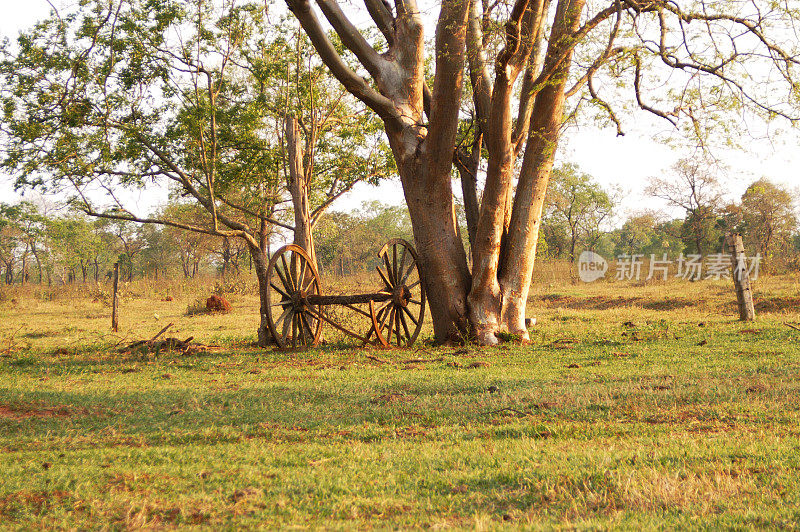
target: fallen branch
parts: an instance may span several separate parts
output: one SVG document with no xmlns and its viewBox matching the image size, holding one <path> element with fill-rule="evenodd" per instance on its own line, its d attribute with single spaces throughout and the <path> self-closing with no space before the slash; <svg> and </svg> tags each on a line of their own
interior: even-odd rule
<svg viewBox="0 0 800 532">
<path fill-rule="evenodd" d="M 392 362 L 372 355 L 365 355 L 366 357 L 367 358 L 380 363 L 390 363 Z"/>
<path fill-rule="evenodd" d="M 800 331 L 800 327 L 797 326 L 789 323 L 788 322 L 784 322 L 784 324 L 792 329 L 799 331 Z"/>
<path fill-rule="evenodd" d="M 152 338 L 150 340 L 151 344 L 153 342 L 171 327 L 174 323 L 171 322 L 161 330 Z"/>
<path fill-rule="evenodd" d="M 148 351 L 154 352 L 158 352 L 162 350 L 178 350 L 186 353 L 192 347 L 199 348 L 202 346 L 189 346 L 194 337 L 190 337 L 184 340 L 172 337 L 166 338 L 160 341 L 155 341 L 174 324 L 170 323 L 162 329 L 154 336 L 148 340 L 140 340 L 133 342 L 117 351 L 122 352 L 138 348 L 144 348 Z"/>
</svg>

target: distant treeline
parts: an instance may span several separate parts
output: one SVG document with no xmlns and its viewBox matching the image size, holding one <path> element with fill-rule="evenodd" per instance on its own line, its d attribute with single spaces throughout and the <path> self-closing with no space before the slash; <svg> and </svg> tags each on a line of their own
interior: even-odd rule
<svg viewBox="0 0 800 532">
<path fill-rule="evenodd" d="M 699 162 L 682 160 L 673 167 L 671 174 L 663 178 L 651 179 L 646 189 L 648 195 L 662 200 L 675 211 L 682 211 L 683 216 L 675 218 L 655 210 L 643 210 L 623 218 L 618 215 L 619 192 L 605 190 L 589 176 L 569 164 L 555 171 L 548 190 L 548 200 L 543 218 L 538 253 L 542 257 L 574 259 L 583 250 L 591 250 L 607 257 L 635 254 L 660 258 L 665 254 L 674 258 L 682 253 L 707 255 L 723 251 L 725 233 L 742 233 L 748 255 L 760 253 L 765 267 L 773 271 L 800 268 L 800 237 L 798 230 L 797 193 L 764 178 L 752 183 L 740 198 L 733 200 L 723 193 L 719 184 Z"/>
<path fill-rule="evenodd" d="M 89 217 L 81 213 L 55 211 L 28 201 L 13 204 L 0 204 L 0 266 L 3 284 L 41 283 L 50 285 L 102 281 L 110 276 L 115 262 L 120 262 L 121 279 L 129 281 L 141 277 L 194 278 L 199 275 L 235 275 L 252 271 L 251 255 L 243 239 L 226 238 L 183 230 L 175 227 Z M 315 243 L 320 269 L 331 274 L 349 274 L 373 268 L 377 263 L 377 251 L 391 238 L 413 239 L 409 217 L 405 208 L 377 203 L 365 203 L 362 209 L 351 213 L 331 212 L 319 220 L 314 233 Z M 200 223 L 202 215 L 194 205 L 172 202 L 162 209 L 169 211 L 172 220 Z M 268 249 L 273 251 L 291 239 L 291 235 L 276 230 L 272 235 Z"/>
<path fill-rule="evenodd" d="M 683 218 L 671 218 L 658 211 L 642 211 L 624 218 L 618 216 L 619 193 L 604 189 L 596 181 L 570 164 L 555 170 L 550 186 L 536 254 L 542 259 L 574 260 L 582 250 L 593 250 L 609 258 L 623 255 L 664 256 L 717 253 L 723 250 L 723 236 L 729 232 L 741 232 L 749 255 L 761 254 L 766 270 L 781 271 L 800 268 L 800 246 L 795 193 L 763 178 L 751 184 L 738 201 L 725 201 L 715 181 L 684 160 L 669 179 L 649 181 L 648 193 L 685 212 Z M 0 204 L 0 265 L 3 284 L 45 283 L 49 285 L 103 280 L 109 276 L 115 262 L 119 262 L 123 281 L 143 277 L 193 278 L 201 274 L 227 276 L 252 271 L 251 256 L 243 240 L 187 231 L 174 227 L 88 217 L 80 213 L 53 213 L 27 200 L 16 204 Z M 377 252 L 390 238 L 414 239 L 407 208 L 370 201 L 354 212 L 330 212 L 321 217 L 314 229 L 314 245 L 321 272 L 326 275 L 347 275 L 373 269 L 377 263 Z M 197 206 L 173 201 L 161 208 L 174 220 L 200 224 L 203 217 Z M 290 240 L 292 236 L 276 229 L 271 235 L 267 253 Z M 466 222 L 459 206 L 459 218 L 463 239 L 467 239 Z"/>
</svg>

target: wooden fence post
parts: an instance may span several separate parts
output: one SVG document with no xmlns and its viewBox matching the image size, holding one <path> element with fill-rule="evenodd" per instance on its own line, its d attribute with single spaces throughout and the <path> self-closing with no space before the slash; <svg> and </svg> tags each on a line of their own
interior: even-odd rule
<svg viewBox="0 0 800 532">
<path fill-rule="evenodd" d="M 118 292 L 119 270 L 119 262 L 114 263 L 113 286 L 112 314 L 112 331 L 117 333 L 118 329 Z"/>
<path fill-rule="evenodd" d="M 731 253 L 733 268 L 733 280 L 737 296 L 740 321 L 753 321 L 755 317 L 755 313 L 752 290 L 745 252 L 741 235 L 737 234 L 727 234 L 726 241 Z"/>
</svg>

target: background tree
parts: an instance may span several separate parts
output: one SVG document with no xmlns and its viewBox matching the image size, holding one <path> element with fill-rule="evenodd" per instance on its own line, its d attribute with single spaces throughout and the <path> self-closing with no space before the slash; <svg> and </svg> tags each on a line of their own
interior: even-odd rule
<svg viewBox="0 0 800 532">
<path fill-rule="evenodd" d="M 16 214 L 13 206 L 6 204 L 0 204 L 0 264 L 3 269 L 2 274 L 4 283 L 9 285 L 13 283 L 15 278 L 16 265 L 23 251 L 21 247 L 21 232 L 17 226 L 16 221 Z"/>
<path fill-rule="evenodd" d="M 176 264 L 179 263 L 179 258 L 172 241 L 169 237 L 166 230 L 161 226 L 153 224 L 146 224 L 141 227 L 140 235 L 144 245 L 141 255 L 141 267 L 143 275 L 156 279 L 168 277 Z"/>
<path fill-rule="evenodd" d="M 792 238 L 798 227 L 796 206 L 797 196 L 787 189 L 762 178 L 750 185 L 741 197 L 742 231 L 747 243 L 747 248 L 757 250 L 769 264 L 777 253 L 781 251 L 788 252 L 792 247 Z"/>
<path fill-rule="evenodd" d="M 71 214 L 63 217 L 51 218 L 48 223 L 49 246 L 55 259 L 61 267 L 58 271 L 54 272 L 60 279 L 61 283 L 71 283 L 79 281 L 86 282 L 91 275 L 97 251 L 102 243 L 92 224 L 85 216 L 77 214 Z M 113 238 L 115 251 L 119 243 L 118 238 Z M 131 261 L 130 267 L 134 266 Z"/>
<path fill-rule="evenodd" d="M 587 174 L 581 172 L 575 165 L 567 164 L 554 170 L 549 184 L 547 201 L 542 224 L 546 234 L 549 232 L 554 235 L 563 230 L 565 243 L 564 250 L 570 261 L 575 261 L 576 251 L 579 244 L 594 251 L 601 237 L 603 225 L 608 223 L 613 213 L 613 201 L 600 185 Z M 551 250 L 553 246 L 548 242 L 548 246 Z M 550 231 L 544 226 L 551 226 Z"/>
<path fill-rule="evenodd" d="M 386 242 L 393 238 L 412 239 L 412 234 L 408 210 L 403 206 L 392 206 L 377 202 L 367 202 L 358 210 L 351 213 L 333 212 L 324 215 L 320 221 L 317 241 L 318 259 L 323 269 L 341 275 L 345 275 L 361 271 L 373 270 L 378 263 L 377 253 Z"/>
<path fill-rule="evenodd" d="M 29 257 L 33 257 L 36 264 L 38 281 L 42 283 L 44 272 L 44 261 L 46 253 L 46 226 L 47 218 L 41 213 L 36 205 L 29 201 L 22 201 L 14 205 L 0 203 L 0 260 L 6 267 L 6 279 L 9 285 L 13 280 L 14 276 L 13 267 L 17 259 L 20 263 L 20 281 L 24 284 L 28 279 L 28 265 Z"/>
<path fill-rule="evenodd" d="M 684 246 L 681 237 L 683 221 L 678 219 L 663 221 L 664 215 L 655 211 L 643 211 L 629 217 L 620 228 L 611 232 L 610 239 L 615 243 L 613 252 L 615 256 L 639 254 L 648 257 L 654 254 L 656 259 L 662 259 L 664 254 L 674 258 L 684 251 Z"/>
<path fill-rule="evenodd" d="M 684 210 L 685 218 L 682 227 L 682 238 L 688 250 L 700 254 L 708 253 L 719 248 L 722 233 L 718 225 L 719 214 L 718 209 L 722 204 L 722 194 L 718 181 L 710 172 L 709 163 L 701 158 L 694 159 L 682 159 L 673 166 L 673 173 L 668 177 L 651 178 L 645 193 L 663 200 L 670 206 Z"/>
</svg>

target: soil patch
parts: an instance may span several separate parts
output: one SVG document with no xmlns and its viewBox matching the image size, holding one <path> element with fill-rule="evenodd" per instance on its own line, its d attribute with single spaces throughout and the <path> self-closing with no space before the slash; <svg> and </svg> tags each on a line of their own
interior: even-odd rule
<svg viewBox="0 0 800 532">
<path fill-rule="evenodd" d="M 22 420 L 32 418 L 65 418 L 88 414 L 88 410 L 84 408 L 78 409 L 64 405 L 50 406 L 45 407 L 36 405 L 16 404 L 12 405 L 0 404 L 0 419 Z"/>
<path fill-rule="evenodd" d="M 757 298 L 754 306 L 756 311 L 769 313 L 773 312 L 790 311 L 797 311 L 800 307 L 800 297 L 770 297 L 766 298 Z"/>
</svg>

